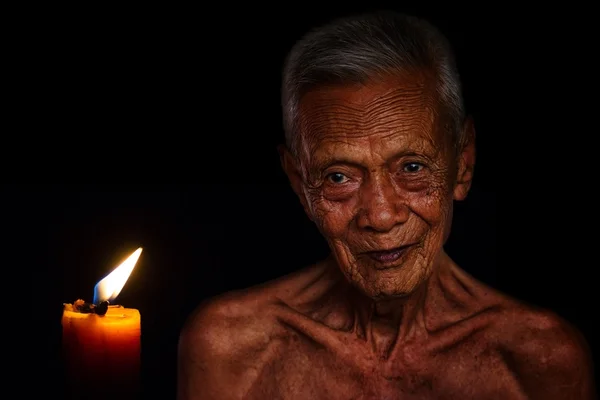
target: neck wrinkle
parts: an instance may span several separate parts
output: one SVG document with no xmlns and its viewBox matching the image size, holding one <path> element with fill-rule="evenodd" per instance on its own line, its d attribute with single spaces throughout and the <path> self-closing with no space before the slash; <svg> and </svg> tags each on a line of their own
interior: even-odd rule
<svg viewBox="0 0 600 400">
<path fill-rule="evenodd" d="M 436 308 L 431 300 L 432 294 L 436 292 L 436 288 L 439 284 L 439 275 L 442 270 L 449 267 L 447 255 L 442 252 L 431 275 L 415 292 L 404 298 L 381 301 L 377 301 L 368 297 L 361 292 L 355 289 L 357 293 L 353 298 L 354 320 L 353 332 L 360 338 L 371 344 L 374 351 L 385 356 L 391 356 L 402 344 L 419 337 L 429 336 L 428 321 L 435 317 L 431 312 Z M 387 348 L 377 350 L 377 342 Z"/>
</svg>

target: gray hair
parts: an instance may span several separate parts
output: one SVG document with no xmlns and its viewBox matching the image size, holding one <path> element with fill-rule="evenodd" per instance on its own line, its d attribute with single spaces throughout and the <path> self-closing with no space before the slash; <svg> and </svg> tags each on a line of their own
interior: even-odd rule
<svg viewBox="0 0 600 400">
<path fill-rule="evenodd" d="M 432 71 L 437 78 L 437 94 L 442 111 L 448 119 L 448 128 L 456 147 L 462 144 L 462 128 L 464 120 L 464 107 L 459 76 L 451 46 L 442 33 L 428 22 L 418 18 L 393 12 L 377 12 L 350 17 L 340 18 L 309 32 L 293 46 L 287 57 L 283 68 L 282 93 L 283 121 L 287 146 L 294 155 L 298 155 L 299 145 L 298 125 L 299 102 L 304 94 L 317 87 L 332 84 L 364 83 L 375 77 L 388 77 L 394 74 L 422 70 Z"/>
</svg>

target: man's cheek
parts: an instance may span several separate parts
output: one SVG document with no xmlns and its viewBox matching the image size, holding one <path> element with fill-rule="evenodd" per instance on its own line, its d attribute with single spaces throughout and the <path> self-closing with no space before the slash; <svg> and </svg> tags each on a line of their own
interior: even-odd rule
<svg viewBox="0 0 600 400">
<path fill-rule="evenodd" d="M 435 225 L 444 221 L 447 219 L 449 212 L 451 208 L 452 200 L 447 196 L 445 192 L 437 191 L 431 191 L 413 196 L 410 202 L 412 211 L 424 220 L 430 225 Z"/>
<path fill-rule="evenodd" d="M 319 231 L 323 234 L 325 233 L 325 226 L 324 222 L 326 214 L 326 210 L 323 208 L 322 203 L 319 198 L 315 196 L 308 197 L 308 202 L 311 216 L 311 220 L 315 223 Z"/>
<path fill-rule="evenodd" d="M 320 231 L 329 239 L 335 239 L 345 237 L 345 233 L 348 229 L 349 219 L 352 219 L 345 210 L 335 207 L 328 207 L 322 201 L 312 209 L 314 209 L 315 221 Z"/>
<path fill-rule="evenodd" d="M 323 232 L 327 238 L 332 239 L 338 239 L 342 238 L 345 231 L 345 226 L 342 226 L 337 218 L 330 214 L 328 214 L 323 220 L 322 226 Z"/>
</svg>

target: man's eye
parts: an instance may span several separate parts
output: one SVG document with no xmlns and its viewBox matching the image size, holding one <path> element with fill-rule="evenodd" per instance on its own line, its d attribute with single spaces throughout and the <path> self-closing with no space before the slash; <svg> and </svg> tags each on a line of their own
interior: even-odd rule
<svg viewBox="0 0 600 400">
<path fill-rule="evenodd" d="M 421 171 L 424 167 L 422 164 L 414 162 L 410 162 L 412 163 L 408 163 L 403 166 L 403 171 L 409 173 L 416 173 Z"/>
<path fill-rule="evenodd" d="M 327 175 L 326 179 L 335 184 L 341 184 L 345 183 L 348 179 L 344 174 L 340 173 L 333 173 L 328 175 Z"/>
</svg>

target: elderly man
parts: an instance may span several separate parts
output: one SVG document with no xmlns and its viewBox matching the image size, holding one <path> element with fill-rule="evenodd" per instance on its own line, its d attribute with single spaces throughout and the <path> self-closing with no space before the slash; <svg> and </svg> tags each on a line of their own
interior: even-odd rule
<svg viewBox="0 0 600 400">
<path fill-rule="evenodd" d="M 576 330 L 552 313 L 531 308 L 479 282 L 456 265 L 442 249 L 452 226 L 453 202 L 466 198 L 472 181 L 475 158 L 473 123 L 464 116 L 459 78 L 448 43 L 434 27 L 419 19 L 391 13 L 377 13 L 338 20 L 309 33 L 292 48 L 284 69 L 282 103 L 287 145 L 280 149 L 282 165 L 306 213 L 326 239 L 331 249 L 330 257 L 297 272 L 259 286 L 218 296 L 201 305 L 182 330 L 179 351 L 178 399 L 544 399 L 592 399 L 595 392 L 587 346 Z"/>
</svg>

